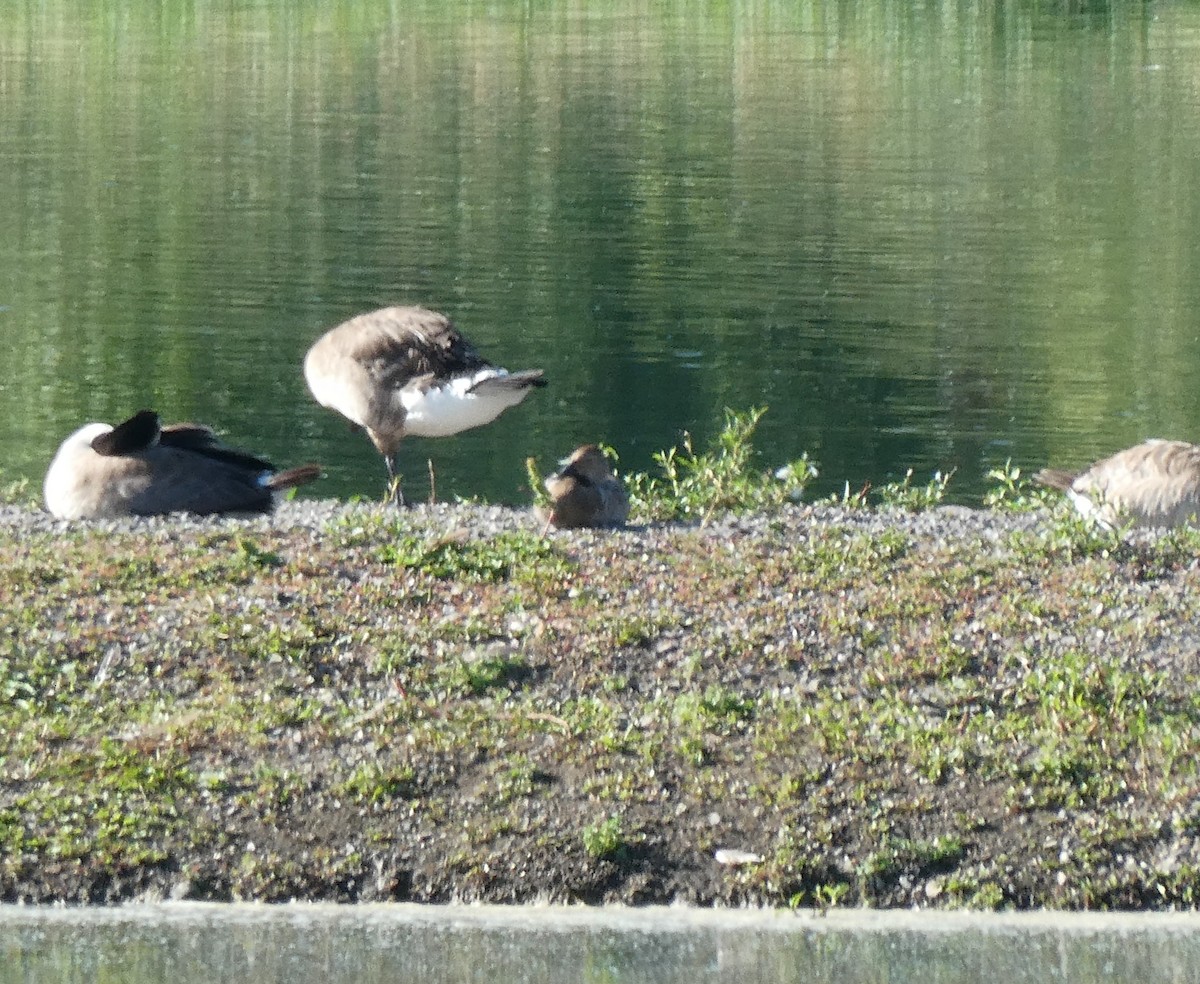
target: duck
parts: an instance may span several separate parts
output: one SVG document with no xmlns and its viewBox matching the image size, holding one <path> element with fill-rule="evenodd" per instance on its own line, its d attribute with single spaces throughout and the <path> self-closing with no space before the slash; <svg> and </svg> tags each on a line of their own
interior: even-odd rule
<svg viewBox="0 0 1200 984">
<path fill-rule="evenodd" d="M 187 423 L 162 426 L 158 412 L 143 409 L 115 427 L 104 422 L 87 423 L 64 440 L 48 468 L 43 487 L 45 507 L 56 518 L 70 520 L 142 516 L 186 512 L 204 515 L 223 513 L 269 513 L 276 505 L 277 493 L 315 480 L 321 473 L 320 465 L 308 464 L 280 472 L 265 458 L 222 444 L 209 426 Z"/>
<path fill-rule="evenodd" d="M 543 369 L 533 369 L 511 372 L 484 359 L 446 315 L 418 306 L 391 306 L 360 314 L 326 331 L 306 352 L 303 375 L 318 404 L 337 412 L 364 431 L 384 459 L 388 478 L 387 499 L 401 505 L 404 501 L 396 466 L 396 454 L 405 436 L 446 437 L 489 423 L 505 410 L 522 402 L 532 389 L 546 386 Z"/>
<path fill-rule="evenodd" d="M 1080 472 L 1049 468 L 1037 472 L 1033 478 L 1041 484 L 1065 493 L 1082 516 L 1093 519 L 1103 527 L 1112 530 L 1122 525 L 1153 527 L 1175 527 L 1195 524 L 1200 516 L 1200 446 L 1177 440 L 1150 439 L 1098 461 Z"/>
<path fill-rule="evenodd" d="M 561 462 L 563 468 L 546 479 L 544 484 L 552 500 L 547 515 L 547 528 L 551 525 L 562 528 L 623 526 L 629 514 L 629 498 L 623 483 L 614 476 L 608 458 L 596 444 L 587 444 L 579 447 L 567 458 Z"/>
</svg>

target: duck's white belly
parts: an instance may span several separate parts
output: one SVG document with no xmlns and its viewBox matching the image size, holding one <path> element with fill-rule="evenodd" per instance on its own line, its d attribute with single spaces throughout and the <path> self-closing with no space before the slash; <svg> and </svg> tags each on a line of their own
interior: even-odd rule
<svg viewBox="0 0 1200 984">
<path fill-rule="evenodd" d="M 407 387 L 399 393 L 405 409 L 404 429 L 406 434 L 424 437 L 439 437 L 448 436 L 489 423 L 507 408 L 520 402 L 528 392 L 522 389 L 484 388 L 470 392 L 482 380 L 509 375 L 505 370 L 487 369 L 470 376 L 457 377 L 423 391 Z"/>
</svg>

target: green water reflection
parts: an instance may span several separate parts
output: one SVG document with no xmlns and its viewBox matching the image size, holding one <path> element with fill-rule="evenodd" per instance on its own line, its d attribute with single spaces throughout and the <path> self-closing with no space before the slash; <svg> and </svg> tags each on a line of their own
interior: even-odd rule
<svg viewBox="0 0 1200 984">
<path fill-rule="evenodd" d="M 722 406 L 770 405 L 760 443 L 771 465 L 809 451 L 822 465 L 823 491 L 954 466 L 959 497 L 978 494 L 987 468 L 1010 458 L 1028 466 L 1077 463 L 1150 434 L 1200 438 L 1198 307 L 1200 284 L 1200 9 L 1190 4 L 775 2 L 640 4 L 632 0 L 465 3 L 46 3 L 0 2 L 0 323 L 8 371 L 0 374 L 0 451 L 6 472 L 40 477 L 54 445 L 79 423 L 155 405 L 169 418 L 199 418 L 287 463 L 317 458 L 330 472 L 315 494 L 379 493 L 383 473 L 374 451 L 308 398 L 298 367 L 305 348 L 326 326 L 377 304 L 416 300 L 450 312 L 486 353 L 509 367 L 544 366 L 553 386 L 487 428 L 451 440 L 412 442 L 402 463 L 418 491 L 427 454 L 436 460 L 440 492 L 522 502 L 526 454 L 548 464 L 582 440 L 607 440 L 635 470 L 687 428 L 704 440 L 720 422 Z"/>
<path fill-rule="evenodd" d="M 854 917 L 835 926 L 785 914 L 706 914 L 692 925 L 688 916 L 631 913 L 612 924 L 602 913 L 568 916 L 548 910 L 502 916 L 441 913 L 436 907 L 414 915 L 414 909 L 248 909 L 212 907 L 172 914 L 171 907 L 119 912 L 7 911 L 0 919 L 0 983 L 36 981 L 40 984 L 135 984 L 237 981 L 247 984 L 403 984 L 533 984 L 637 982 L 660 984 L 792 984 L 969 984 L 1000 979 L 1009 984 L 1191 982 L 1200 970 L 1200 942 L 1192 925 L 1115 920 L 1102 929 L 1038 926 L 1036 922 L 945 927 L 955 917 L 926 914 L 904 929 L 903 918 L 872 928 L 851 928 Z"/>
</svg>

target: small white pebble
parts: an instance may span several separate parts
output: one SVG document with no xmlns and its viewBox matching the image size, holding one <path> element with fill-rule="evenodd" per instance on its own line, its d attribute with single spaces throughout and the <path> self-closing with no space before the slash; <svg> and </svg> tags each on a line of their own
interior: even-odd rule
<svg viewBox="0 0 1200 984">
<path fill-rule="evenodd" d="M 713 855 L 718 864 L 733 866 L 738 865 L 762 863 L 763 857 L 755 853 L 730 849 L 718 849 Z"/>
</svg>

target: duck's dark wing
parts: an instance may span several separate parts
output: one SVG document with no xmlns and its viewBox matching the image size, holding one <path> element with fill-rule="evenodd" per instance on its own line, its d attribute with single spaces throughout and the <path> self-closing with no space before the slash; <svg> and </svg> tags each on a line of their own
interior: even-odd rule
<svg viewBox="0 0 1200 984">
<path fill-rule="evenodd" d="M 612 526 L 623 526 L 628 518 L 630 504 L 628 494 L 622 482 L 615 477 L 611 477 L 598 485 L 601 496 L 602 506 L 599 512 L 601 525 Z"/>
<path fill-rule="evenodd" d="M 249 458 L 254 464 L 247 468 L 244 461 L 161 444 L 143 455 L 141 460 L 148 472 L 148 478 L 129 502 L 130 512 L 139 515 L 152 515 L 183 511 L 201 514 L 232 512 L 269 512 L 274 504 L 272 493 L 265 483 L 264 469 L 258 459 Z"/>
<path fill-rule="evenodd" d="M 162 427 L 159 446 L 188 452 L 214 460 L 224 462 L 258 474 L 265 471 L 274 471 L 271 461 L 246 451 L 222 444 L 213 431 L 206 426 L 188 423 L 182 423 Z"/>
</svg>

